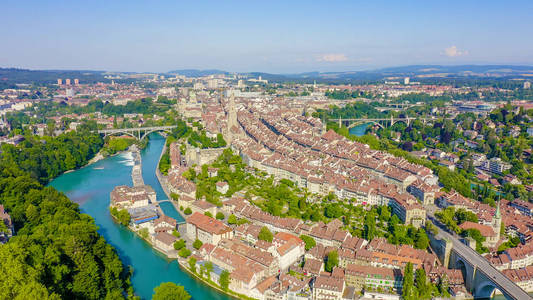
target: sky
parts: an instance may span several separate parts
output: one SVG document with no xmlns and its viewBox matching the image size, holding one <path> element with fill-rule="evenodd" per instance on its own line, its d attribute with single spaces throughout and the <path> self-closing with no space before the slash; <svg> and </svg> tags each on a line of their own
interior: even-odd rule
<svg viewBox="0 0 533 300">
<path fill-rule="evenodd" d="M 242 1 L 220 0 L 215 1 L 111 0 L 70 1 L 48 0 L 1 0 L 0 5 L 0 67 L 13 67 L 35 69 L 102 70 L 110 71 L 159 72 L 181 69 L 218 69 L 235 72 L 249 72 L 292 73 L 316 71 L 350 71 L 417 64 L 512 64 L 533 65 L 533 0 L 494 1 L 490 0 L 431 0 L 417 1 L 401 0 L 301 1 L 297 0 L 273 1 Z"/>
</svg>

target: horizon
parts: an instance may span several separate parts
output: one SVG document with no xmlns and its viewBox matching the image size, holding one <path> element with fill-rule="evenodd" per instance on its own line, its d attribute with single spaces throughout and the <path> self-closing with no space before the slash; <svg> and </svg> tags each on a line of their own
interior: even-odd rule
<svg viewBox="0 0 533 300">
<path fill-rule="evenodd" d="M 0 50 L 0 66 L 37 70 L 105 70 L 109 72 L 164 73 L 173 70 L 194 69 L 198 70 L 215 69 L 238 73 L 259 72 L 275 74 L 292 74 L 312 72 L 332 72 L 365 71 L 399 66 L 426 65 L 533 65 L 533 40 L 527 38 L 533 35 L 533 22 L 527 15 L 533 8 L 532 1 L 516 0 L 505 3 L 497 1 L 486 1 L 482 3 L 465 3 L 455 0 L 444 3 L 430 3 L 418 0 L 401 3 L 386 0 L 369 3 L 363 2 L 331 1 L 326 4 L 301 1 L 284 2 L 274 1 L 264 5 L 244 1 L 184 3 L 163 0 L 156 3 L 123 1 L 82 3 L 58 1 L 41 2 L 33 0 L 21 2 L 8 0 L 4 5 L 4 16 L 0 30 L 4 37 L 3 46 Z"/>
</svg>

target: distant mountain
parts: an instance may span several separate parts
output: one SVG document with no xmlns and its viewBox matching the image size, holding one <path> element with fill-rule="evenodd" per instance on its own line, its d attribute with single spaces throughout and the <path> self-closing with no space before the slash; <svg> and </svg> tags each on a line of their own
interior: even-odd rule
<svg viewBox="0 0 533 300">
<path fill-rule="evenodd" d="M 222 74 L 230 74 L 230 72 L 214 69 L 201 70 L 197 69 L 184 69 L 182 70 L 177 70 L 169 71 L 168 74 L 176 74 L 185 76 L 190 77 L 199 77 L 211 75 Z"/>
</svg>

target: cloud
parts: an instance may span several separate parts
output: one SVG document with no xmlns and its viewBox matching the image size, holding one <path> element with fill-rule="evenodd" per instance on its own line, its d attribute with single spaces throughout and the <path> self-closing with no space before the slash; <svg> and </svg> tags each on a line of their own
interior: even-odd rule
<svg viewBox="0 0 533 300">
<path fill-rule="evenodd" d="M 317 59 L 317 61 L 322 62 L 343 62 L 348 60 L 348 59 L 345 54 L 337 53 L 331 53 L 329 54 L 324 54 L 320 55 Z"/>
<path fill-rule="evenodd" d="M 458 49 L 455 45 L 450 47 L 449 47 L 444 50 L 444 55 L 445 55 L 449 57 L 456 57 L 463 56 L 468 54 L 468 51 Z"/>
</svg>

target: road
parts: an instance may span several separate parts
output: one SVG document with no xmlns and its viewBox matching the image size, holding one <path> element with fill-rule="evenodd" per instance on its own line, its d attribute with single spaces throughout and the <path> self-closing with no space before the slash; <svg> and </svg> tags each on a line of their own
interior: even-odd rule
<svg viewBox="0 0 533 300">
<path fill-rule="evenodd" d="M 495 284 L 501 292 L 503 292 L 513 298 L 519 300 L 533 299 L 526 292 L 488 262 L 487 260 L 474 250 L 460 241 L 456 236 L 451 234 L 440 228 L 442 226 L 430 212 L 428 216 L 437 226 L 440 236 L 447 239 L 453 243 L 453 247 L 456 253 L 477 269 L 477 272 L 481 272 Z"/>
</svg>

